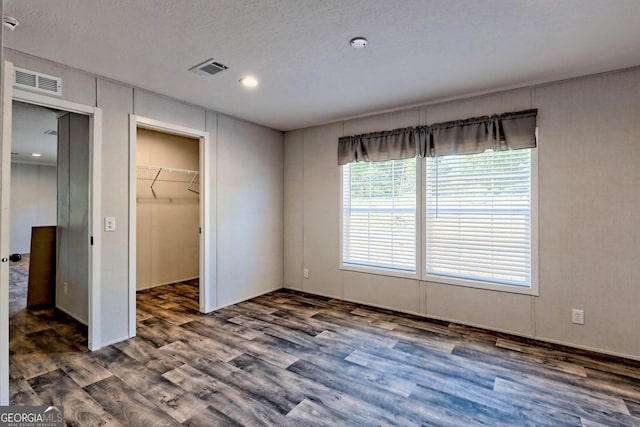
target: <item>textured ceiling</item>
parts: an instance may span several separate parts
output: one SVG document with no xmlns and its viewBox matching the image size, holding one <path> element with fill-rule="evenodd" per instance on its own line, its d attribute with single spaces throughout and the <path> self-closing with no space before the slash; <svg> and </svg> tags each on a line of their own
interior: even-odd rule
<svg viewBox="0 0 640 427">
<path fill-rule="evenodd" d="M 640 65 L 640 0 L 215 0 L 55 0 L 39 1 L 5 0 L 5 14 L 16 17 L 22 24 L 13 32 L 5 32 L 5 46 L 281 130 L 288 130 L 389 109 Z M 211 77 L 201 77 L 187 71 L 190 67 L 212 57 L 229 66 L 229 70 Z M 255 90 L 246 90 L 237 81 L 245 74 L 255 74 L 261 85 Z M 360 50 L 351 49 L 349 39 L 359 35 L 369 38 L 369 46 Z"/>
</svg>

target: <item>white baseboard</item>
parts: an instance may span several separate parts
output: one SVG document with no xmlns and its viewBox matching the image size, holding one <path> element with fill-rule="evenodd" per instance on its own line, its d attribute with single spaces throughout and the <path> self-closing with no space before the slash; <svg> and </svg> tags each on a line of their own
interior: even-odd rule
<svg viewBox="0 0 640 427">
<path fill-rule="evenodd" d="M 83 325 L 88 327 L 88 322 L 84 320 L 82 320 L 77 316 L 62 308 L 56 305 L 56 310 L 58 310 L 62 312 L 68 316 L 72 318 Z"/>
<path fill-rule="evenodd" d="M 560 345 L 572 348 L 589 351 L 606 355 L 640 361 L 640 356 L 636 355 L 615 352 L 599 348 L 572 343 L 559 340 L 555 340 L 543 337 L 510 330 L 492 327 L 485 325 L 462 321 L 456 319 L 427 315 L 429 314 L 408 311 L 386 306 L 373 304 L 368 302 L 364 302 L 353 299 L 341 298 L 335 296 L 301 290 L 302 292 L 311 294 L 360 304 L 376 308 L 384 309 L 406 314 L 415 315 L 423 318 L 449 322 L 490 331 L 508 334 L 518 337 L 527 338 L 547 343 Z"/>
<path fill-rule="evenodd" d="M 122 342 L 134 337 L 123 336 L 123 337 L 118 338 L 114 339 L 104 342 L 100 343 L 100 347 L 98 349 L 102 348 L 115 344 Z"/>
<path fill-rule="evenodd" d="M 174 280 L 167 282 L 158 284 L 154 284 L 144 287 L 137 288 L 136 291 L 138 291 L 150 289 L 157 287 L 168 285 L 175 284 L 182 282 L 189 281 L 197 279 L 199 279 L 199 275 L 194 277 L 186 278 Z"/>
<path fill-rule="evenodd" d="M 214 312 L 220 309 L 227 307 L 244 302 L 257 297 L 276 291 L 277 291 L 285 288 L 275 288 L 273 289 L 258 293 L 252 296 L 226 304 L 217 307 L 210 312 L 208 313 Z"/>
</svg>

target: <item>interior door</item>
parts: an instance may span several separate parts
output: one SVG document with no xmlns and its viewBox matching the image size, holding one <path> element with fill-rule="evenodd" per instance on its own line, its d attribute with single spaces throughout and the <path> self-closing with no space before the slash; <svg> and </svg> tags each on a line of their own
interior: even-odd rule
<svg viewBox="0 0 640 427">
<path fill-rule="evenodd" d="M 11 149 L 12 105 L 12 85 L 13 65 L 5 61 L 2 65 L 2 86 L 0 90 L 2 97 L 2 137 L 0 149 L 0 270 L 0 405 L 9 405 L 9 399 L 9 286 L 9 237 L 10 224 L 9 220 L 10 204 L 10 183 Z"/>
<path fill-rule="evenodd" d="M 56 307 L 71 315 L 82 322 L 89 323 L 88 307 L 89 303 L 89 212 L 90 178 L 89 171 L 90 137 L 90 125 L 88 116 L 74 113 L 67 113 L 58 118 L 58 199 L 57 219 L 58 231 L 58 253 L 56 289 Z"/>
</svg>

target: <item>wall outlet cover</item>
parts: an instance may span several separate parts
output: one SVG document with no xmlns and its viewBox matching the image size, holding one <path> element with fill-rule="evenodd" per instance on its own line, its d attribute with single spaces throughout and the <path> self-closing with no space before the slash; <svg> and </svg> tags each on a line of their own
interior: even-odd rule
<svg viewBox="0 0 640 427">
<path fill-rule="evenodd" d="M 112 232 L 116 230 L 116 221 L 115 217 L 105 217 L 104 220 L 104 231 L 107 232 Z"/>
<path fill-rule="evenodd" d="M 582 325 L 584 325 L 584 310 L 578 309 L 572 309 L 572 323 Z"/>
</svg>

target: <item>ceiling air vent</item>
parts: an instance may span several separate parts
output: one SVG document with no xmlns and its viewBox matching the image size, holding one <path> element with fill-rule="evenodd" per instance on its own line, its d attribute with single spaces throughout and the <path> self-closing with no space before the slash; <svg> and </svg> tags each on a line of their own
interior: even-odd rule
<svg viewBox="0 0 640 427">
<path fill-rule="evenodd" d="M 22 88 L 45 93 L 57 95 L 61 95 L 62 86 L 61 83 L 61 78 L 56 77 L 33 71 L 14 67 L 14 86 L 18 88 Z"/>
<path fill-rule="evenodd" d="M 189 71 L 193 72 L 199 75 L 206 76 L 210 76 L 216 74 L 229 68 L 225 65 L 216 61 L 212 58 L 204 62 L 189 69 Z"/>
</svg>

